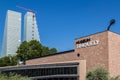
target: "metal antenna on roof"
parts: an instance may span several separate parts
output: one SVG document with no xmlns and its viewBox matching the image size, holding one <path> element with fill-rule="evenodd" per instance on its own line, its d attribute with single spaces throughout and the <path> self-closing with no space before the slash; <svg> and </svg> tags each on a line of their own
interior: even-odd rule
<svg viewBox="0 0 120 80">
<path fill-rule="evenodd" d="M 111 19 L 110 22 L 109 26 L 108 26 L 107 30 L 110 30 L 111 25 L 115 24 L 115 19 Z"/>
</svg>

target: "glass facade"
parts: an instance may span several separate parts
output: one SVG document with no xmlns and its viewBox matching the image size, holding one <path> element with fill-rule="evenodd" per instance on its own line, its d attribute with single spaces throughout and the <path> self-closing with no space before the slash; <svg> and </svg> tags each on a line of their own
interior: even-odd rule
<svg viewBox="0 0 120 80">
<path fill-rule="evenodd" d="M 33 67 L 31 68 L 27 67 L 22 69 L 18 68 L 20 69 L 15 69 L 3 70 L 2 73 L 4 73 L 8 74 L 12 72 L 13 73 L 21 74 L 23 76 L 27 76 L 33 79 L 34 80 L 77 80 L 78 76 L 78 68 L 77 70 L 78 66 L 79 65 L 63 65 L 55 66 L 51 65 L 53 66 L 49 66 L 35 67 L 37 68 Z"/>
<path fill-rule="evenodd" d="M 21 36 L 21 13 L 9 10 L 7 12 L 5 24 L 4 33 L 2 47 L 2 57 L 8 55 L 12 55 L 16 53 L 17 49 L 20 44 Z"/>
<path fill-rule="evenodd" d="M 32 40 L 36 40 L 40 42 L 39 34 L 38 29 L 38 28 L 35 15 L 33 12 L 27 12 L 24 17 L 24 40 L 28 42 Z"/>
</svg>

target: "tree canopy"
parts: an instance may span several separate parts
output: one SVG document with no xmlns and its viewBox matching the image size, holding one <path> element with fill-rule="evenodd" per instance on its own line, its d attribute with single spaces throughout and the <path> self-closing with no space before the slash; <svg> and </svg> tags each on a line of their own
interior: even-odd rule
<svg viewBox="0 0 120 80">
<path fill-rule="evenodd" d="M 9 56 L 11 55 L 0 58 L 0 67 L 8 66 L 12 66 L 17 65 L 17 57 L 15 56 Z"/>
<path fill-rule="evenodd" d="M 55 48 L 50 48 L 42 45 L 39 41 L 33 40 L 32 40 L 29 42 L 25 41 L 21 43 L 16 52 L 17 54 L 18 55 L 10 56 L 11 55 L 0 58 L 0 67 L 7 66 L 12 66 L 17 65 L 18 61 L 19 60 L 24 62 L 25 64 L 25 60 L 28 59 L 40 57 L 51 54 L 56 53 L 57 53 L 57 49 Z"/>
<path fill-rule="evenodd" d="M 44 46 L 40 43 L 38 42 L 40 41 L 32 40 L 29 42 L 24 41 L 18 48 L 17 53 L 17 57 L 23 60 L 28 59 L 39 57 L 49 54 L 52 54 L 57 52 L 56 48 L 53 48 L 49 49 L 48 47 Z"/>
</svg>

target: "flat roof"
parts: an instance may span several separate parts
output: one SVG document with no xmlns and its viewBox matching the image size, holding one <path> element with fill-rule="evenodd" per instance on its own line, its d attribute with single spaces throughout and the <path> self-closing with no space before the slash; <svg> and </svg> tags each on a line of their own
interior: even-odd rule
<svg viewBox="0 0 120 80">
<path fill-rule="evenodd" d="M 105 32 L 110 32 L 120 35 L 120 34 L 117 33 L 109 30 L 104 30 L 106 31 L 97 32 L 89 35 L 76 38 L 75 39 L 75 40 L 86 37 L 97 34 Z"/>
</svg>

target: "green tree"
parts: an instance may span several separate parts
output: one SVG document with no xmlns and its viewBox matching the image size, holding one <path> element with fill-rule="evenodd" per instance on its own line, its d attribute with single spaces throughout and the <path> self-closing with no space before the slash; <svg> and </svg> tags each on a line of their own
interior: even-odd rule
<svg viewBox="0 0 120 80">
<path fill-rule="evenodd" d="M 46 55 L 51 54 L 57 53 L 57 49 L 55 48 L 53 48 L 49 49 L 48 47 L 44 46 L 42 46 L 42 56 Z"/>
<path fill-rule="evenodd" d="M 57 52 L 56 48 L 52 48 L 49 50 L 51 54 L 56 53 Z"/>
<path fill-rule="evenodd" d="M 87 80 L 108 80 L 109 76 L 108 78 L 108 71 L 102 68 L 97 68 L 87 73 L 87 77 L 86 75 Z"/>
<path fill-rule="evenodd" d="M 38 57 L 42 56 L 42 45 L 38 42 L 40 41 L 32 40 L 28 43 L 29 47 L 27 57 L 28 58 Z"/>
<path fill-rule="evenodd" d="M 15 56 L 9 56 L 11 55 L 0 58 L 0 67 L 7 66 L 12 66 L 17 64 L 17 57 Z"/>
<path fill-rule="evenodd" d="M 42 56 L 50 54 L 49 48 L 45 46 L 42 46 Z"/>
<path fill-rule="evenodd" d="M 25 62 L 26 59 L 29 59 L 39 57 L 50 54 L 51 53 L 55 53 L 58 51 L 54 48 L 49 49 L 48 47 L 44 46 L 40 43 L 38 42 L 40 41 L 32 40 L 29 42 L 24 41 L 18 48 L 17 53 L 17 57 L 21 60 Z"/>
<path fill-rule="evenodd" d="M 0 58 L 0 67 L 8 66 L 12 66 L 17 65 L 18 61 L 19 60 L 24 62 L 25 64 L 25 60 L 28 59 L 39 57 L 50 54 L 55 53 L 58 51 L 54 48 L 49 49 L 48 47 L 44 46 L 43 45 L 38 42 L 40 41 L 32 40 L 29 42 L 25 42 L 27 41 L 22 42 L 22 44 L 18 47 L 17 52 L 16 50 L 17 55 L 11 56 L 11 55 Z"/>
<path fill-rule="evenodd" d="M 18 48 L 16 54 L 17 52 L 17 56 L 19 59 L 24 61 L 26 58 L 26 56 L 28 52 L 29 47 L 28 42 L 25 41 L 23 42 L 22 43 Z"/>
</svg>

